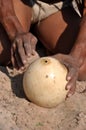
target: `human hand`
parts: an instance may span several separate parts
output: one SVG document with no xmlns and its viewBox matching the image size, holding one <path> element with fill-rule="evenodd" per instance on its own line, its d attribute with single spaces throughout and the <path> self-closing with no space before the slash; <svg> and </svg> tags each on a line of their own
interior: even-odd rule
<svg viewBox="0 0 86 130">
<path fill-rule="evenodd" d="M 36 49 L 36 45 L 37 41 L 36 37 L 34 36 L 30 33 L 26 33 L 22 34 L 18 34 L 14 40 L 11 47 L 11 59 L 13 67 L 19 69 L 23 69 L 25 65 L 29 63 L 29 58 L 30 60 L 31 62 L 31 58 L 32 59 L 36 56 L 37 57 L 38 56 L 35 50 Z"/>
<path fill-rule="evenodd" d="M 63 64 L 67 67 L 68 71 L 66 78 L 66 79 L 68 82 L 65 87 L 65 89 L 69 90 L 66 96 L 66 98 L 69 97 L 74 94 L 76 86 L 76 82 L 78 78 L 78 76 L 79 68 L 78 63 L 75 58 L 74 58 L 70 55 L 59 54 L 55 55 L 56 60 L 57 59 Z"/>
</svg>

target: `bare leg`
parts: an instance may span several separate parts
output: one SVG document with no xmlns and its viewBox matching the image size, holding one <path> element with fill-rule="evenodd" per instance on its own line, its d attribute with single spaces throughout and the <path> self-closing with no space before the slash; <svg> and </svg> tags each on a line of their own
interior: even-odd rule
<svg viewBox="0 0 86 130">
<path fill-rule="evenodd" d="M 77 36 L 80 22 L 81 19 L 80 18 L 71 8 L 67 8 L 65 9 L 61 12 L 57 12 L 56 14 L 50 16 L 46 19 L 41 22 L 40 25 L 36 25 L 36 29 L 37 29 L 36 31 L 37 35 L 40 40 L 49 51 L 53 52 L 53 54 L 58 53 L 62 53 L 66 54 L 70 53 L 71 50 L 73 46 Z M 79 80 L 86 80 L 86 59 L 80 69 L 79 74 Z"/>
<path fill-rule="evenodd" d="M 60 52 L 65 53 L 69 53 L 69 52 L 71 49 L 73 45 L 77 35 L 79 25 L 80 21 L 80 18 L 70 7 L 65 9 L 61 12 L 60 11 L 55 14 L 50 16 L 46 19 L 44 20 L 38 25 L 36 27 L 37 30 L 36 31 L 38 38 L 40 39 L 47 49 L 48 49 L 52 52 L 55 53 Z"/>
</svg>

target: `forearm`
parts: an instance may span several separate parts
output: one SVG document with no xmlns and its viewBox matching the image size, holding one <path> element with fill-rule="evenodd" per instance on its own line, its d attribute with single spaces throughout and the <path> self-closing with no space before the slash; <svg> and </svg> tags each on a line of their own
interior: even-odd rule
<svg viewBox="0 0 86 130">
<path fill-rule="evenodd" d="M 86 57 L 86 14 L 85 14 L 82 19 L 81 22 L 80 27 L 76 41 L 74 47 L 72 49 L 70 54 L 75 58 L 76 58 L 79 64 L 80 67 L 83 63 L 84 61 L 84 60 Z"/>
<path fill-rule="evenodd" d="M 3 26 L 5 29 L 11 41 L 12 40 L 16 37 L 16 34 L 21 33 L 23 33 L 23 31 L 24 33 L 23 28 L 18 19 L 16 15 L 14 10 L 13 1 L 12 0 L 6 1 L 8 0 L 0 0 L 0 21 Z"/>
<path fill-rule="evenodd" d="M 2 24 L 4 27 L 10 39 L 10 40 L 14 40 L 14 38 L 15 38 L 17 34 L 24 33 L 23 28 L 20 23 L 16 16 L 7 16 L 3 19 Z"/>
</svg>

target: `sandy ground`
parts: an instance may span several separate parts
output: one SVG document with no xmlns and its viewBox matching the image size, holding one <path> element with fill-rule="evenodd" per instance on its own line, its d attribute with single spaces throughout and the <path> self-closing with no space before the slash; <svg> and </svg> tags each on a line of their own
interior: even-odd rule
<svg viewBox="0 0 86 130">
<path fill-rule="evenodd" d="M 23 74 L 14 73 L 14 71 L 6 67 L 7 68 L 0 66 L 0 130 L 86 130 L 86 81 L 81 82 L 77 82 L 77 86 L 75 94 L 67 100 L 56 107 L 49 109 L 40 107 L 27 100 L 23 90 L 22 82 L 23 76 Z"/>
<path fill-rule="evenodd" d="M 0 67 L 0 130 L 42 130 L 86 130 L 86 81 L 81 82 L 77 82 L 77 86 L 76 93 L 70 98 L 56 107 L 51 109 L 43 108 L 36 105 L 28 101 L 25 96 L 23 89 L 22 82 L 23 74 L 19 75 L 18 74 L 14 75 L 12 71 L 12 70 L 2 67 Z"/>
</svg>

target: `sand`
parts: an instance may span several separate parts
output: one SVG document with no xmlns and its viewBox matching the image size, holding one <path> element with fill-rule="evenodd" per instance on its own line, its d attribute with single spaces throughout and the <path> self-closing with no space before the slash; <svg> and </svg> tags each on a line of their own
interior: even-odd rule
<svg viewBox="0 0 86 130">
<path fill-rule="evenodd" d="M 22 84 L 23 74 L 24 73 L 20 74 L 15 72 L 7 67 L 4 67 L 0 66 L 0 130 L 86 130 L 86 81 L 80 82 L 77 81 L 77 85 L 75 94 L 71 97 L 57 106 L 53 108 L 49 109 L 50 108 L 45 108 L 38 106 L 31 102 L 27 100 L 27 99 L 24 93 Z"/>
</svg>

